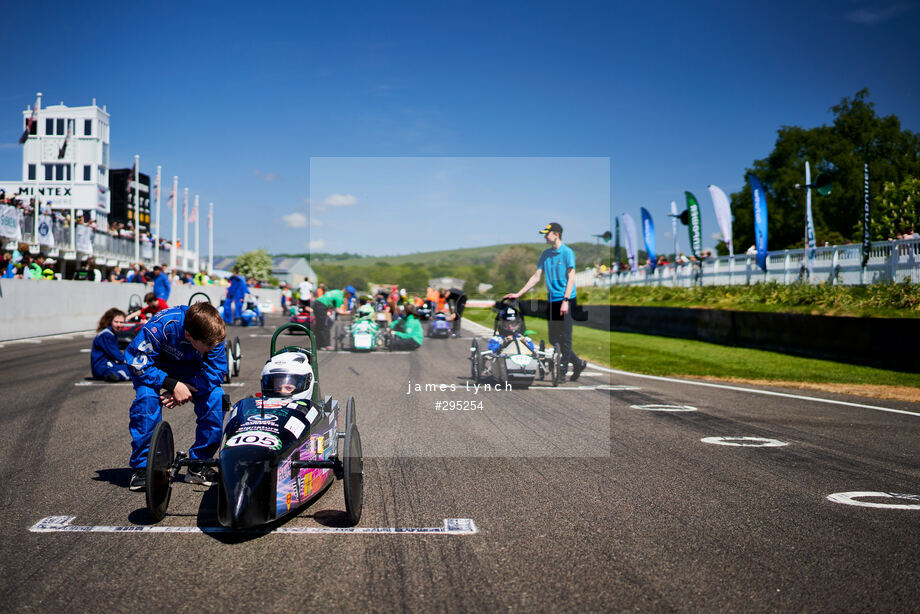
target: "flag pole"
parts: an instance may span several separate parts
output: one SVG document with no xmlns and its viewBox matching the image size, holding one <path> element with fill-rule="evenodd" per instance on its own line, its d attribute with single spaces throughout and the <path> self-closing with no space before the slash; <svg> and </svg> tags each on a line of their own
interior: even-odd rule
<svg viewBox="0 0 920 614">
<path fill-rule="evenodd" d="M 195 261 L 194 259 L 196 275 L 200 268 L 200 238 L 199 227 L 200 229 L 199 221 L 200 217 L 199 204 L 199 195 L 196 193 L 195 198 L 194 212 L 195 216 Z"/>
<path fill-rule="evenodd" d="M 161 174 L 161 166 L 158 164 L 155 183 L 156 199 L 156 232 L 154 240 L 154 265 L 159 265 L 159 249 L 161 230 L 160 207 L 160 196 Z"/>
<path fill-rule="evenodd" d="M 139 238 L 140 236 L 139 198 L 139 155 L 135 155 L 134 169 L 133 178 L 134 182 L 135 234 L 135 248 L 134 259 L 136 263 L 140 263 L 140 252 L 139 248 L 140 242 Z"/>
<path fill-rule="evenodd" d="M 208 274 L 209 276 L 213 275 L 213 202 L 209 203 L 208 226 L 209 241 L 208 256 Z"/>
<path fill-rule="evenodd" d="M 183 245 L 182 268 L 183 272 L 188 270 L 188 256 L 187 258 L 188 250 L 188 190 L 187 186 L 184 190 L 184 199 L 183 212 L 184 224 Z"/>
<path fill-rule="evenodd" d="M 177 239 L 177 227 L 178 197 L 178 177 L 174 175 L 174 179 L 172 193 L 173 204 L 172 211 L 172 243 L 170 253 L 170 267 L 174 274 L 177 264 L 177 253 L 178 251 L 176 243 Z"/>
<path fill-rule="evenodd" d="M 36 125 L 36 131 L 38 150 L 38 168 L 36 174 L 36 184 L 33 212 L 33 244 L 37 244 L 38 238 L 38 215 L 40 210 L 41 198 L 39 187 L 39 180 L 41 168 L 42 155 L 40 125 Z M 36 122 L 40 122 L 39 115 L 41 108 L 41 101 L 42 93 L 38 91 L 36 106 Z M 74 203 L 72 197 L 70 202 Z"/>
</svg>

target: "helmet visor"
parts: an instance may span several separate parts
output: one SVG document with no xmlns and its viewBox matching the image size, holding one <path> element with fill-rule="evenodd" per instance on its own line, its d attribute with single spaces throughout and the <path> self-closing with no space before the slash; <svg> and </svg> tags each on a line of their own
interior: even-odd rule
<svg viewBox="0 0 920 614">
<path fill-rule="evenodd" d="M 292 374 L 283 372 L 266 374 L 262 376 L 262 392 L 264 396 L 279 397 L 290 396 L 308 389 L 312 379 L 312 374 Z"/>
</svg>

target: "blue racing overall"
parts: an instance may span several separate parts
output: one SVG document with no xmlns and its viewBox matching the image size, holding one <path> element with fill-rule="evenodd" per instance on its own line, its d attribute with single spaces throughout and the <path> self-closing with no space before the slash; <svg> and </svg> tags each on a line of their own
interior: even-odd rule
<svg viewBox="0 0 920 614">
<path fill-rule="evenodd" d="M 125 358 L 131 369 L 136 397 L 130 408 L 130 430 L 132 441 L 131 468 L 145 468 L 150 439 L 156 424 L 160 422 L 162 414 L 159 393 L 168 377 L 196 388 L 192 398 L 197 419 L 196 439 L 189 451 L 190 458 L 208 459 L 216 453 L 221 437 L 223 391 L 220 385 L 228 368 L 224 343 L 220 343 L 204 357 L 185 338 L 184 321 L 188 306 L 183 305 L 160 311 L 145 325 L 125 351 Z"/>
<path fill-rule="evenodd" d="M 107 379 L 111 381 L 124 381 L 130 379 L 130 371 L 125 361 L 123 352 L 120 350 L 115 332 L 110 325 L 97 333 L 93 341 L 91 352 L 91 366 L 92 376 L 97 379 Z"/>
</svg>

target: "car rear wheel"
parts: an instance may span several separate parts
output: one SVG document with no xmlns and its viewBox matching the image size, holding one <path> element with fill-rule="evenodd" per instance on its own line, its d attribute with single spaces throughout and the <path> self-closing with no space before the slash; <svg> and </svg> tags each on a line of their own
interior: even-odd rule
<svg viewBox="0 0 920 614">
<path fill-rule="evenodd" d="M 554 387 L 558 386 L 560 382 L 564 379 L 565 374 L 564 370 L 564 366 L 562 362 L 562 355 L 560 343 L 555 343 L 553 347 L 554 351 L 553 358 L 552 383 Z"/>
<path fill-rule="evenodd" d="M 174 440 L 170 425 L 165 421 L 161 421 L 155 428 L 149 444 L 146 472 L 146 501 L 148 513 L 153 522 L 159 522 L 166 514 L 171 494 L 171 477 L 169 473 L 174 457 Z"/>
<path fill-rule="evenodd" d="M 233 367 L 234 360 L 233 362 L 232 348 L 230 344 L 226 344 L 225 349 L 227 365 L 227 370 L 225 374 L 224 381 L 225 385 L 231 383 Z"/>
<path fill-rule="evenodd" d="M 481 364 L 479 343 L 477 339 L 473 339 L 470 353 L 471 367 L 471 377 L 476 384 L 480 384 L 481 374 Z"/>
<path fill-rule="evenodd" d="M 543 363 L 543 357 L 545 353 L 545 340 L 541 339 L 539 345 L 539 351 L 537 363 L 538 363 L 538 379 L 544 382 L 546 374 L 546 370 Z"/>
<path fill-rule="evenodd" d="M 344 445 L 343 472 L 343 486 L 348 523 L 352 526 L 357 525 L 360 520 L 363 508 L 363 456 L 360 435 L 356 425 L 353 421 L 347 424 Z M 349 406 L 354 413 L 353 399 Z M 346 410 L 346 422 L 348 422 L 348 410 Z"/>
<path fill-rule="evenodd" d="M 232 372 L 233 377 L 238 377 L 241 369 L 241 362 L 242 354 L 240 338 L 235 336 L 232 347 L 233 366 L 232 368 L 233 374 Z"/>
</svg>

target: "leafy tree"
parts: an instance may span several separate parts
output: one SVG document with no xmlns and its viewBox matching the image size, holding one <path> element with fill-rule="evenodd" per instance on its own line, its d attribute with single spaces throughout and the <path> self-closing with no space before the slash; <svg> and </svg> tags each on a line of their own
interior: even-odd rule
<svg viewBox="0 0 920 614">
<path fill-rule="evenodd" d="M 846 98 L 830 109 L 834 114 L 833 124 L 808 129 L 796 126 L 785 126 L 779 129 L 774 149 L 766 158 L 755 161 L 745 173 L 745 188 L 731 195 L 734 218 L 733 229 L 736 253 L 744 252 L 754 241 L 753 203 L 747 176 L 751 172 L 760 179 L 767 196 L 769 250 L 800 247 L 804 244 L 806 191 L 795 188 L 795 184 L 804 184 L 805 161 L 811 162 L 813 182 L 820 172 L 827 172 L 833 180 L 832 194 L 823 197 L 813 191 L 813 213 L 818 244 L 861 240 L 864 196 L 864 164 L 868 162 L 870 177 L 870 209 L 875 212 L 881 205 L 882 186 L 888 181 L 900 186 L 908 176 L 920 177 L 920 135 L 902 129 L 898 118 L 893 115 L 879 117 L 866 89 L 862 89 L 851 98 Z"/>
<path fill-rule="evenodd" d="M 885 182 L 875 211 L 870 211 L 873 239 L 878 240 L 893 238 L 905 233 L 920 231 L 920 179 L 910 176 L 899 184 L 892 182 Z"/>
<path fill-rule="evenodd" d="M 491 281 L 497 289 L 508 291 L 517 291 L 535 271 L 538 255 L 535 251 L 527 247 L 517 246 L 504 249 L 496 256 L 491 273 L 492 277 Z"/>
<path fill-rule="evenodd" d="M 271 257 L 265 249 L 259 249 L 244 253 L 237 258 L 235 265 L 244 276 L 266 281 L 271 277 L 272 263 Z"/>
</svg>

